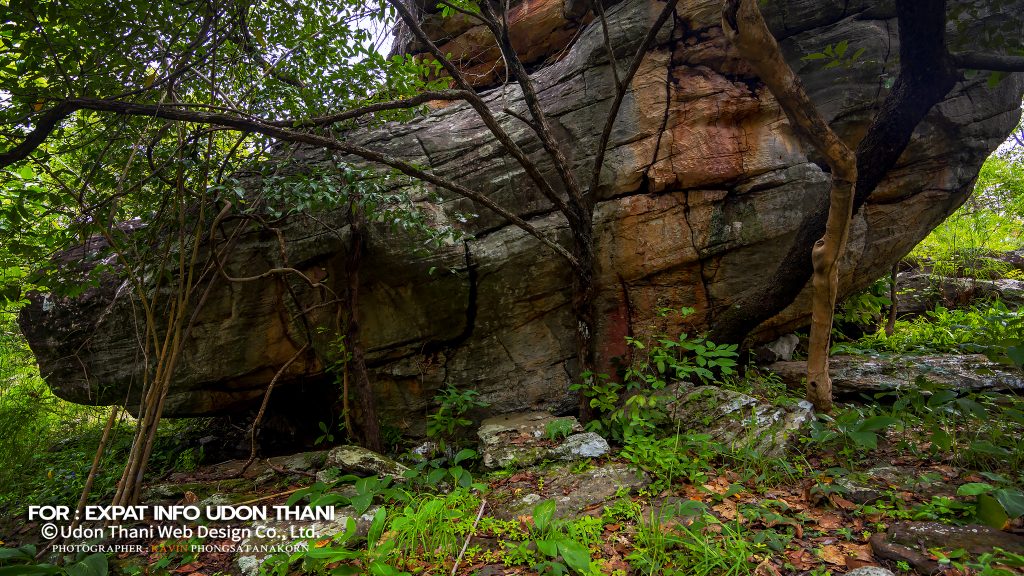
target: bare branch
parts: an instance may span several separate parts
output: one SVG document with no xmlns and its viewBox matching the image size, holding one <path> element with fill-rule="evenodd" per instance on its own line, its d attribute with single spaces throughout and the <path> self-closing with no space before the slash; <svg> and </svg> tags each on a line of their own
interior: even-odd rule
<svg viewBox="0 0 1024 576">
<path fill-rule="evenodd" d="M 153 117 L 170 120 L 227 127 L 236 130 L 260 134 L 283 141 L 298 143 L 355 156 L 369 161 L 388 166 L 416 179 L 443 188 L 481 204 L 514 224 L 533 236 L 564 258 L 575 268 L 580 267 L 577 259 L 556 241 L 549 238 L 520 217 L 499 205 L 487 196 L 460 184 L 380 151 L 318 135 L 301 132 L 270 125 L 262 121 L 218 113 L 202 112 L 151 105 L 96 99 L 71 99 L 63 102 L 46 114 L 54 117 L 48 130 L 41 131 L 42 125 L 33 132 L 33 140 L 30 144 L 27 140 L 11 151 L 0 156 L 0 167 L 6 166 L 17 160 L 25 157 L 43 141 L 59 120 L 55 111 L 60 111 L 62 118 L 77 110 L 91 110 L 129 116 Z M 7 161 L 8 156 L 17 158 Z"/>
<path fill-rule="evenodd" d="M 428 91 L 409 98 L 375 103 L 334 114 L 306 119 L 271 121 L 266 124 L 274 126 L 300 128 L 330 125 L 376 112 L 412 108 L 436 100 L 450 101 L 455 100 L 469 100 L 474 93 L 464 90 L 443 90 L 441 91 Z"/>
<path fill-rule="evenodd" d="M 443 67 L 460 89 L 470 92 L 474 95 L 468 101 L 491 132 L 524 169 L 527 174 L 537 185 L 541 193 L 560 211 L 564 214 L 568 212 L 568 207 L 565 202 L 541 173 L 535 163 L 527 157 L 523 151 L 500 125 L 482 98 L 475 91 L 458 68 L 446 56 L 426 34 L 417 20 L 401 0 L 387 0 L 396 10 L 415 37 L 424 45 Z"/>
<path fill-rule="evenodd" d="M 590 0 L 591 9 L 597 16 L 601 24 L 604 43 L 608 56 L 617 92 L 623 90 L 623 85 L 618 72 L 618 63 L 610 40 L 610 36 L 607 19 L 602 0 Z"/>
<path fill-rule="evenodd" d="M 620 108 L 630 83 L 637 72 L 646 54 L 654 43 L 659 32 L 669 17 L 673 14 L 677 0 L 669 0 L 666 4 L 635 53 L 626 76 L 621 80 L 605 123 L 597 149 L 597 154 L 592 171 L 588 194 L 592 195 L 596 193 L 606 153 L 606 149 Z"/>
<path fill-rule="evenodd" d="M 553 135 L 550 124 L 542 108 L 534 85 L 511 42 L 506 11 L 502 13 L 500 23 L 487 2 L 482 2 L 481 8 L 489 27 L 494 35 L 506 63 L 506 67 L 516 79 L 522 90 L 528 108 L 534 120 L 530 125 L 538 136 L 545 150 L 552 159 L 563 183 L 574 205 L 582 207 L 584 203 L 582 191 L 564 153 Z"/>
<path fill-rule="evenodd" d="M 61 102 L 41 116 L 35 127 L 22 142 L 9 150 L 0 154 L 0 168 L 7 166 L 24 159 L 42 144 L 50 134 L 62 120 L 78 109 L 67 102 Z"/>
<path fill-rule="evenodd" d="M 978 52 L 965 52 L 950 54 L 955 65 L 959 68 L 965 69 L 995 71 L 1006 72 L 1020 72 L 1024 71 L 1024 56 L 1017 56 Z"/>
</svg>

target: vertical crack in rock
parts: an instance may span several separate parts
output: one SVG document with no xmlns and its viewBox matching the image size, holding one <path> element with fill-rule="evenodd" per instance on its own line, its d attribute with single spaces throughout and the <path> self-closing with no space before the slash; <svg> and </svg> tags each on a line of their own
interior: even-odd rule
<svg viewBox="0 0 1024 576">
<path fill-rule="evenodd" d="M 683 217 L 689 232 L 692 246 L 696 255 L 696 260 L 699 272 L 701 289 L 703 290 L 705 303 L 704 322 L 709 322 L 712 314 L 713 306 L 712 298 L 708 284 L 709 280 L 706 275 L 704 258 L 690 217 L 691 213 L 691 208 L 689 197 L 691 191 L 688 190 L 683 192 Z"/>
<path fill-rule="evenodd" d="M 478 275 L 477 266 L 471 252 L 469 240 L 463 240 L 464 252 L 464 259 L 467 277 L 467 299 L 464 324 L 460 333 L 450 338 L 429 341 L 422 348 L 422 354 L 427 355 L 458 347 L 472 337 L 476 321 L 478 301 Z"/>
<path fill-rule="evenodd" d="M 665 107 L 654 148 L 653 158 L 644 173 L 648 182 L 654 182 L 650 175 L 659 160 L 660 152 L 663 138 L 667 130 L 671 111 L 673 80 L 672 82 L 674 66 L 673 63 L 672 51 L 668 50 L 666 61 L 665 92 Z M 670 42 L 676 38 L 679 24 L 679 18 L 673 14 L 673 28 L 670 34 Z M 656 192 L 656 186 L 650 186 L 649 192 Z M 670 149 L 667 157 L 671 158 L 671 151 Z"/>
</svg>

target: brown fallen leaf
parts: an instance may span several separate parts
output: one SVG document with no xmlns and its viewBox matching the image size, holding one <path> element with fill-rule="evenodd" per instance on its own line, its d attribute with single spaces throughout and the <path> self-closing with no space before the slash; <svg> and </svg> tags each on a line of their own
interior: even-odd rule
<svg viewBox="0 0 1024 576">
<path fill-rule="evenodd" d="M 829 495 L 829 500 L 832 504 L 838 508 L 849 511 L 857 508 L 857 505 L 851 501 L 844 498 L 834 493 Z"/>
<path fill-rule="evenodd" d="M 835 514 L 829 513 L 825 513 L 814 519 L 819 527 L 823 530 L 836 530 L 846 525 L 846 522 L 842 518 Z"/>
<path fill-rule="evenodd" d="M 712 510 L 717 513 L 723 518 L 727 520 L 735 520 L 738 514 L 737 505 L 730 500 L 726 500 L 721 503 L 711 507 Z"/>
<path fill-rule="evenodd" d="M 804 549 L 791 550 L 784 553 L 788 561 L 796 571 L 803 571 L 808 570 L 813 566 L 817 564 L 817 562 L 813 555 Z"/>
<path fill-rule="evenodd" d="M 832 544 L 822 546 L 819 551 L 819 555 L 822 559 L 831 564 L 841 566 L 846 566 L 846 555 L 838 545 L 830 545 Z"/>
<path fill-rule="evenodd" d="M 765 558 L 762 562 L 758 564 L 754 571 L 754 576 L 782 576 L 778 569 L 771 563 L 769 558 Z"/>
</svg>

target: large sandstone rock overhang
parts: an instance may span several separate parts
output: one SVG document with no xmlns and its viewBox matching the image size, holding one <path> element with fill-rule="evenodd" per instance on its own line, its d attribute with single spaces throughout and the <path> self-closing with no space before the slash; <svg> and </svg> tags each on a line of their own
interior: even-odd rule
<svg viewBox="0 0 1024 576">
<path fill-rule="evenodd" d="M 624 337 L 658 330 L 705 329 L 737 298 L 766 280 L 787 250 L 803 216 L 828 189 L 828 176 L 795 137 L 773 97 L 738 58 L 720 32 L 720 2 L 682 0 L 633 80 L 611 139 L 596 212 L 600 362 L 627 354 Z M 464 227 L 474 238 L 424 255 L 412 247 L 420 241 L 381 229 L 373 231 L 362 273 L 362 329 L 384 422 L 417 428 L 436 390 L 446 383 L 477 389 L 494 413 L 523 409 L 570 409 L 574 402 L 568 390 L 575 367 L 568 266 L 534 238 L 465 200 L 450 199 L 431 208 L 437 220 L 455 222 L 455 213 L 478 213 Z M 968 197 L 981 163 L 1018 122 L 1024 78 L 1013 74 L 991 88 L 982 76 L 962 82 L 928 115 L 896 168 L 855 216 L 840 278 L 842 295 L 861 288 L 880 276 Z M 301 392 L 301 383 L 324 377 L 323 345 L 330 336 L 308 328 L 332 325 L 333 310 L 316 310 L 317 295 L 295 278 L 217 286 L 198 316 L 165 406 L 167 416 L 224 413 L 260 399 L 272 375 L 310 339 L 314 350 L 290 366 L 280 389 Z M 892 2 L 779 0 L 765 7 L 772 29 L 812 97 L 841 136 L 853 144 L 862 135 L 896 73 L 897 33 Z M 130 289 L 111 281 L 73 300 L 42 296 L 22 314 L 22 325 L 48 383 L 60 397 L 87 404 L 137 403 L 144 369 Z M 544 232 L 567 239 L 566 226 L 466 105 L 451 105 L 413 121 L 349 135 L 363 145 L 382 148 L 489 194 Z M 599 27 L 591 24 L 569 40 L 555 33 L 548 63 L 532 74 L 544 105 L 575 169 L 589 175 L 601 127 L 614 92 L 609 62 Z M 341 219 L 293 217 L 284 225 L 290 263 L 329 284 L 344 285 L 347 232 Z M 612 44 L 623 67 L 663 4 L 650 0 L 628 0 L 608 7 Z M 226 266 L 235 277 L 257 274 L 276 264 L 277 245 L 272 233 L 244 235 Z M 791 306 L 759 327 L 750 338 L 762 341 L 807 323 L 810 297 L 806 289 Z M 842 41 L 865 52 L 853 66 L 828 69 L 801 57 Z M 554 170 L 522 122 L 503 114 L 503 125 L 555 182 Z M 526 113 L 518 87 L 506 84 L 484 92 L 491 107 Z M 688 306 L 697 312 L 682 323 L 658 317 L 657 308 Z M 987 19 L 969 22 L 952 39 L 964 46 Z M 313 307 L 304 325 L 293 314 L 301 307 Z M 1004 8 L 1021 13 L 1024 1 Z M 550 0 L 536 9 L 551 12 Z"/>
</svg>

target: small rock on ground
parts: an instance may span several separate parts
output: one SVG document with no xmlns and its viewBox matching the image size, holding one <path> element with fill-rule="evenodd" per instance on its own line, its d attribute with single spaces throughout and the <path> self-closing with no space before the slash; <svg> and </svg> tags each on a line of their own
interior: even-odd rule
<svg viewBox="0 0 1024 576">
<path fill-rule="evenodd" d="M 867 567 L 862 567 L 846 572 L 846 576 L 896 576 L 893 572 L 887 569 L 879 567 L 875 567 L 865 566 Z"/>
<path fill-rule="evenodd" d="M 362 476 L 369 475 L 388 476 L 396 478 L 402 477 L 403 473 L 407 471 L 407 467 L 387 457 L 362 447 L 351 445 L 346 445 L 331 449 L 327 455 L 324 472 L 334 469 Z M 318 473 L 318 479 L 323 475 Z"/>
<path fill-rule="evenodd" d="M 611 451 L 607 441 L 595 433 L 582 431 L 582 427 L 574 417 L 557 417 L 545 412 L 519 412 L 497 416 L 483 421 L 478 431 L 481 453 L 484 466 L 492 469 L 509 466 L 526 467 L 542 460 L 568 461 L 602 456 Z"/>
</svg>

